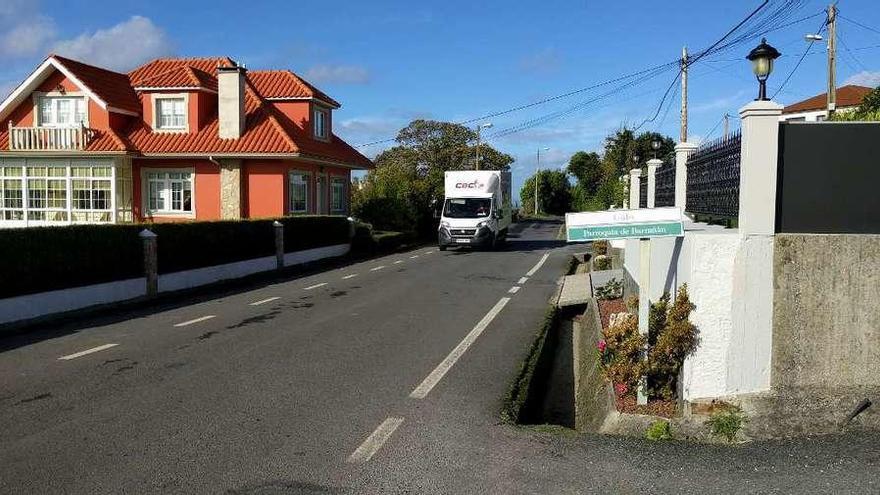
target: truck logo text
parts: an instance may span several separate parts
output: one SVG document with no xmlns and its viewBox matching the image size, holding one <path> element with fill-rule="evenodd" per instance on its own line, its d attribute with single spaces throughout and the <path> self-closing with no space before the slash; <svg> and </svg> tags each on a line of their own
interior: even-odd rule
<svg viewBox="0 0 880 495">
<path fill-rule="evenodd" d="M 485 187 L 484 184 L 480 183 L 480 182 L 476 180 L 472 182 L 460 182 L 455 184 L 455 189 L 481 189 Z"/>
</svg>

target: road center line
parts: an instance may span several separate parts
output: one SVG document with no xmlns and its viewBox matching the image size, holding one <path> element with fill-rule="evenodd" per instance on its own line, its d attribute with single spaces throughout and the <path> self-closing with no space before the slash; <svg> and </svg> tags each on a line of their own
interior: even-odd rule
<svg viewBox="0 0 880 495">
<path fill-rule="evenodd" d="M 327 283 L 320 283 L 307 287 L 306 287 L 302 290 L 310 290 L 321 287 L 327 285 Z"/>
<path fill-rule="evenodd" d="M 370 269 L 370 271 L 375 271 L 380 270 L 385 268 L 384 264 Z"/>
<path fill-rule="evenodd" d="M 546 252 L 542 257 L 536 264 L 536 265 L 529 270 L 526 274 L 527 277 L 530 277 L 534 275 L 542 266 L 545 262 L 549 256 L 550 252 Z"/>
<path fill-rule="evenodd" d="M 520 286 L 513 286 L 508 292 L 512 294 L 514 294 L 518 292 L 520 290 Z"/>
<path fill-rule="evenodd" d="M 424 254 L 431 254 L 435 251 L 432 250 L 430 250 L 423 253 Z"/>
<path fill-rule="evenodd" d="M 517 283 L 520 285 L 522 285 L 527 282 L 529 278 L 527 277 L 521 277 Z"/>
<path fill-rule="evenodd" d="M 271 297 L 261 300 L 250 303 L 251 306 L 257 306 L 270 302 L 280 299 L 280 296 L 274 296 L 276 297 Z"/>
<path fill-rule="evenodd" d="M 347 462 L 352 463 L 363 463 L 368 461 L 376 454 L 395 431 L 403 422 L 404 418 L 394 417 L 390 417 L 385 419 L 355 451 L 348 457 Z"/>
<path fill-rule="evenodd" d="M 399 264 L 403 263 L 403 260 L 397 260 L 392 264 Z"/>
<path fill-rule="evenodd" d="M 197 323 L 211 319 L 216 317 L 216 315 L 207 315 L 195 319 L 175 324 L 174 327 L 182 327 Z"/>
<path fill-rule="evenodd" d="M 343 280 L 347 280 L 355 277 L 359 275 L 357 274 L 352 274 L 342 277 Z"/>
<path fill-rule="evenodd" d="M 419 255 L 414 255 L 409 257 L 411 258 L 409 259 L 414 259 L 419 258 Z"/>
<path fill-rule="evenodd" d="M 120 345 L 115 343 L 110 344 L 106 344 L 92 348 L 72 354 L 64 356 L 58 358 L 58 360 L 69 360 L 97 352 L 114 347 Z"/>
<path fill-rule="evenodd" d="M 423 399 L 456 363 L 461 357 L 483 332 L 510 300 L 507 296 L 499 300 L 482 319 L 449 354 L 413 391 L 409 397 L 415 399 Z"/>
</svg>

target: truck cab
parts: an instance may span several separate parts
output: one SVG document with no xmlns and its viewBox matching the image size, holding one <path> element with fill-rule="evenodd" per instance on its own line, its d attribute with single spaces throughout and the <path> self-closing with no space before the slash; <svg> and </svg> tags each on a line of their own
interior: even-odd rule
<svg viewBox="0 0 880 495">
<path fill-rule="evenodd" d="M 444 198 L 438 235 L 438 246 L 441 251 L 450 246 L 467 246 L 485 248 L 494 248 L 506 239 L 512 212 L 510 196 L 511 178 L 509 172 L 491 171 L 457 171 L 446 172 Z"/>
</svg>

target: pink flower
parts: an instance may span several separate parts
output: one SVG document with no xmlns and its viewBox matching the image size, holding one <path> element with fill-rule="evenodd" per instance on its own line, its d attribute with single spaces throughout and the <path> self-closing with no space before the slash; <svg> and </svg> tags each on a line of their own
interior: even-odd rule
<svg viewBox="0 0 880 495">
<path fill-rule="evenodd" d="M 627 393 L 628 389 L 627 385 L 623 383 L 618 383 L 614 385 L 614 387 L 617 394 L 617 395 L 621 395 L 621 396 Z"/>
<path fill-rule="evenodd" d="M 597 347 L 600 353 L 604 353 L 607 347 L 606 341 L 605 340 L 601 340 L 597 342 Z"/>
</svg>

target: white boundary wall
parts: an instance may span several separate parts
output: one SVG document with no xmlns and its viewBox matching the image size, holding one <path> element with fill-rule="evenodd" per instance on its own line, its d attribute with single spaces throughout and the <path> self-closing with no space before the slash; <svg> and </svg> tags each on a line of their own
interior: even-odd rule
<svg viewBox="0 0 880 495">
<path fill-rule="evenodd" d="M 33 294 L 10 298 L 0 299 L 0 324 L 9 323 L 95 306 L 134 299 L 146 295 L 146 282 L 144 277 L 139 278 Z M 276 256 L 265 257 L 202 268 L 159 275 L 159 292 L 166 292 L 196 287 L 220 281 L 238 278 L 257 273 L 276 269 Z M 288 253 L 284 255 L 284 266 L 292 266 L 318 260 L 346 255 L 350 250 L 350 243 L 330 246 Z"/>
</svg>

